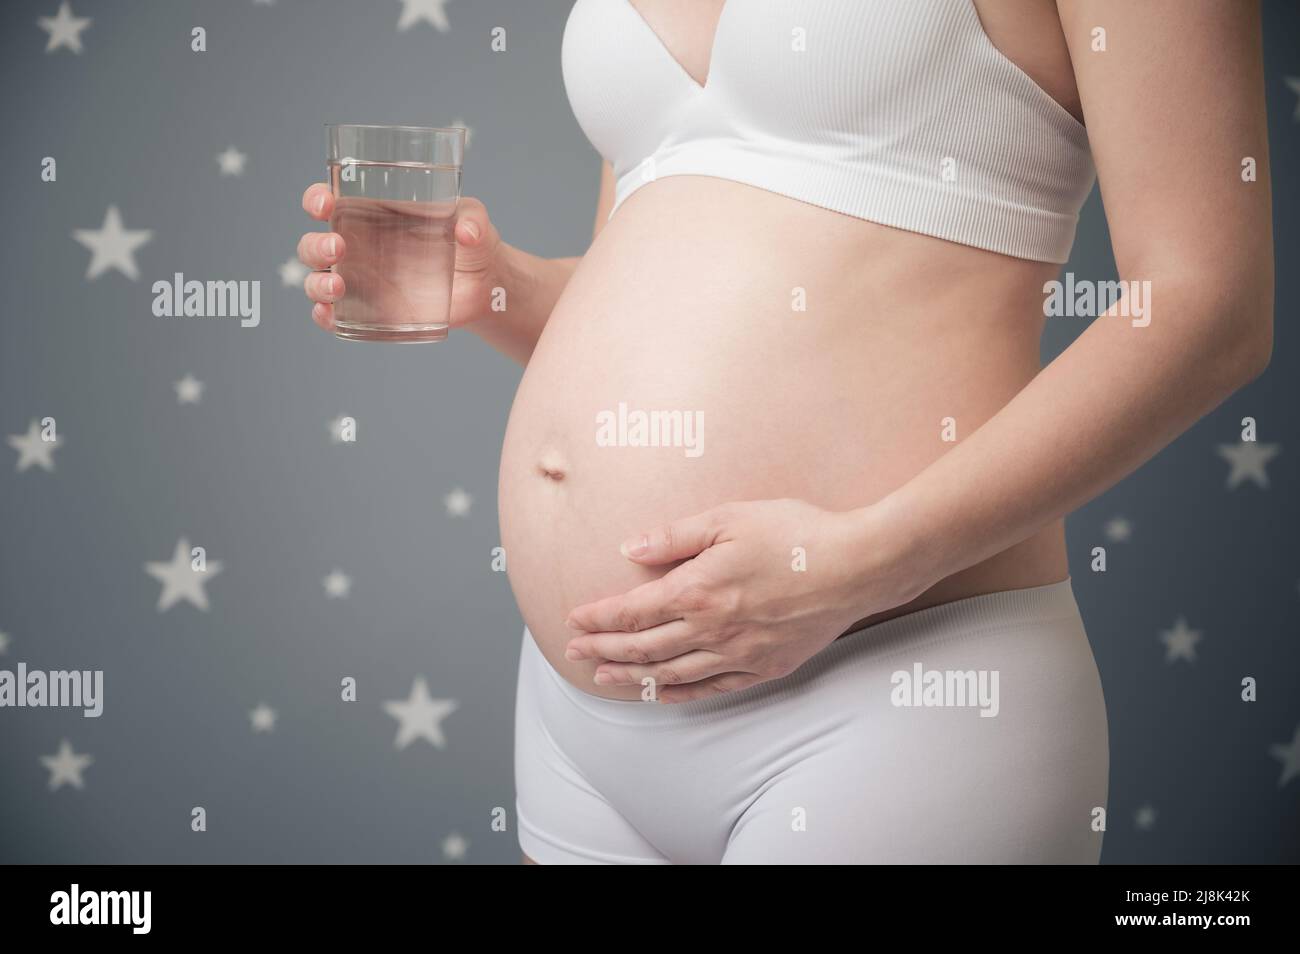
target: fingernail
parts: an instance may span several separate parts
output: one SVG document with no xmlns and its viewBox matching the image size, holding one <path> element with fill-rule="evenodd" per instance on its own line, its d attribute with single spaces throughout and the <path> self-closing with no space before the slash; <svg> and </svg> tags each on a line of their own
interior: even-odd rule
<svg viewBox="0 0 1300 954">
<path fill-rule="evenodd" d="M 634 557 L 642 555 L 648 550 L 648 540 L 646 536 L 642 536 L 635 540 L 625 541 L 620 547 L 621 553 L 626 557 Z"/>
<path fill-rule="evenodd" d="M 323 194 L 318 196 L 314 203 L 314 210 L 316 214 L 322 214 L 325 204 L 325 197 Z"/>
<path fill-rule="evenodd" d="M 613 678 L 609 673 L 603 672 L 599 672 L 595 674 L 594 679 L 595 684 L 600 685 L 608 685 L 613 682 Z"/>
<path fill-rule="evenodd" d="M 478 226 L 471 220 L 465 220 L 465 231 L 469 234 L 472 239 L 477 240 L 480 234 Z"/>
<path fill-rule="evenodd" d="M 337 238 L 331 237 L 325 242 L 325 252 L 328 257 L 333 258 L 337 255 Z"/>
<path fill-rule="evenodd" d="M 572 661 L 580 661 L 586 658 L 585 654 L 574 648 L 571 648 L 565 651 L 566 658 Z"/>
</svg>

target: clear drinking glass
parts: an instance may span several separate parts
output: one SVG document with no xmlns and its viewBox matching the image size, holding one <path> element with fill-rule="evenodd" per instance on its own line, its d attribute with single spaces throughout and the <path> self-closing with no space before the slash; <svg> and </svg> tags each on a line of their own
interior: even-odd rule
<svg viewBox="0 0 1300 954">
<path fill-rule="evenodd" d="M 332 269 L 344 279 L 346 293 L 335 305 L 335 332 L 338 338 L 360 341 L 424 342 L 442 341 L 447 335 L 455 257 L 454 228 L 461 185 L 465 129 L 374 125 L 328 125 L 328 171 L 335 204 L 329 227 L 345 239 L 345 259 Z"/>
</svg>

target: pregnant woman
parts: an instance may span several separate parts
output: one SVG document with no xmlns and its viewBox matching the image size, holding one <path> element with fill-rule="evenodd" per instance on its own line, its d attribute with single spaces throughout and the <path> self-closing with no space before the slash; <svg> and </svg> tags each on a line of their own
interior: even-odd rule
<svg viewBox="0 0 1300 954">
<path fill-rule="evenodd" d="M 593 243 L 580 259 L 542 260 L 502 242 L 479 201 L 461 202 L 452 319 L 526 366 L 504 439 L 498 501 L 511 582 L 525 621 L 516 713 L 517 818 L 526 859 L 544 863 L 1096 862 L 1101 848 L 1108 775 L 1107 721 L 1098 673 L 1071 589 L 1062 517 L 1124 477 L 1266 366 L 1272 346 L 1272 245 L 1258 12 L 1251 4 L 1189 0 L 576 0 L 565 27 L 561 68 L 575 116 L 604 161 Z M 1097 176 L 1125 294 L 1044 369 L 1038 358 L 1047 292 L 1071 249 L 1079 209 Z M 300 244 L 315 321 L 328 329 L 345 286 L 347 248 L 338 234 L 310 232 Z M 312 185 L 303 205 L 318 220 L 333 210 L 328 188 Z M 492 310 L 493 289 L 505 289 L 507 309 Z"/>
</svg>

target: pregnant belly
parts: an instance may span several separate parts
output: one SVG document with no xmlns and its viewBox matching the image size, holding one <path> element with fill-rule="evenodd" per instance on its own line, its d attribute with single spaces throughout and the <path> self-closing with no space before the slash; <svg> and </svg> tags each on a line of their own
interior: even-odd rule
<svg viewBox="0 0 1300 954">
<path fill-rule="evenodd" d="M 866 505 L 900 485 L 953 445 L 943 440 L 944 420 L 953 419 L 959 439 L 996 412 L 1036 373 L 1044 267 L 866 223 L 737 184 L 696 177 L 671 177 L 644 187 L 620 208 L 578 266 L 555 309 L 520 384 L 503 446 L 499 488 L 500 523 L 511 585 L 525 620 L 544 655 L 564 677 L 583 690 L 615 698 L 635 698 L 635 689 L 595 687 L 593 664 L 565 660 L 566 614 L 578 604 L 625 591 L 667 571 L 637 567 L 621 557 L 618 544 L 631 535 L 728 501 L 796 497 L 836 511 Z M 931 601 L 1062 578 L 1061 565 L 1059 531 L 941 588 Z"/>
</svg>

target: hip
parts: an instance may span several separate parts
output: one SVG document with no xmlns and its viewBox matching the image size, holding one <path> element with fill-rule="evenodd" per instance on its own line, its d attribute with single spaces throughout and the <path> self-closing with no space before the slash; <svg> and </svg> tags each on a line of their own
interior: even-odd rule
<svg viewBox="0 0 1300 954">
<path fill-rule="evenodd" d="M 974 596 L 897 617 L 842 637 L 791 675 L 735 693 L 678 705 L 597 698 L 576 689 L 557 674 L 525 633 L 519 680 L 516 747 L 520 816 L 538 829 L 564 827 L 563 794 L 547 764 L 562 764 L 570 782 L 594 794 L 668 860 L 707 862 L 765 859 L 868 861 L 1097 861 L 1101 841 L 1091 822 L 1106 798 L 1108 756 L 1105 705 L 1095 662 L 1068 578 L 1055 584 Z M 791 822 L 807 818 L 802 838 L 791 838 Z M 583 842 L 580 828 L 560 838 L 570 846 Z"/>
</svg>

